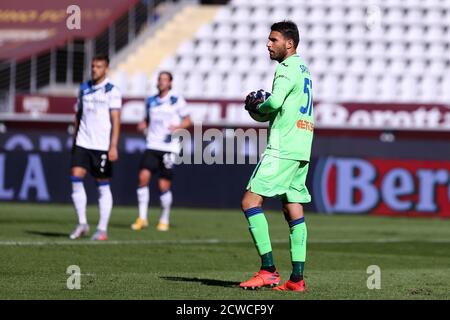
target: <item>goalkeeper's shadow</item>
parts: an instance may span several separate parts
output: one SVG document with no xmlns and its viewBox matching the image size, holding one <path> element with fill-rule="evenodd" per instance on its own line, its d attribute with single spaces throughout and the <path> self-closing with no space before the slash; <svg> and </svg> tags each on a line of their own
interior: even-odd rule
<svg viewBox="0 0 450 320">
<path fill-rule="evenodd" d="M 23 231 L 28 234 L 41 236 L 45 237 L 56 238 L 65 238 L 69 237 L 69 233 L 54 232 L 48 231 L 27 230 L 26 230 Z"/>
<path fill-rule="evenodd" d="M 235 287 L 239 285 L 239 282 L 213 279 L 206 279 L 194 277 L 194 278 L 183 277 L 167 276 L 162 276 L 161 279 L 169 281 L 188 282 L 193 282 L 200 283 L 204 285 L 211 286 L 228 287 L 230 288 Z"/>
</svg>

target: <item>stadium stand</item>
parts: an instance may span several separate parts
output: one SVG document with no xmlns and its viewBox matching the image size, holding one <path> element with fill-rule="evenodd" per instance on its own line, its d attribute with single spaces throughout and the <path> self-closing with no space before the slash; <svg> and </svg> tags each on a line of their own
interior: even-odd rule
<svg viewBox="0 0 450 320">
<path fill-rule="evenodd" d="M 74 95 L 77 85 L 89 75 L 89 58 L 95 53 L 107 53 L 111 56 L 112 79 L 129 97 L 142 97 L 154 91 L 157 73 L 163 69 L 173 71 L 175 80 L 175 90 L 190 98 L 241 99 L 250 89 L 261 88 L 270 90 L 272 78 L 276 63 L 269 60 L 265 45 L 270 26 L 275 21 L 290 19 L 298 23 L 300 30 L 300 43 L 299 52 L 310 67 L 313 76 L 315 99 L 319 101 L 389 103 L 448 103 L 450 99 L 450 56 L 444 54 L 450 50 L 450 0 L 444 0 L 374 0 L 369 2 L 362 0 L 294 0 L 290 1 L 274 0 L 232 0 L 226 5 L 200 5 L 195 0 L 175 1 L 126 0 L 128 5 L 113 11 L 118 15 L 110 26 L 99 23 L 95 33 L 66 40 L 62 46 L 34 52 L 31 57 L 18 60 L 11 64 L 4 49 L 0 58 L 0 111 L 7 112 L 11 110 L 15 93 L 37 93 L 55 95 Z M 2 20 L 0 27 L 14 30 L 2 33 L 3 44 L 17 27 Z M 175 4 L 176 10 L 158 12 L 166 4 Z M 40 25 L 30 25 L 36 30 Z"/>
<path fill-rule="evenodd" d="M 151 83 L 147 81 L 149 75 L 153 73 L 162 62 L 165 67 L 169 67 L 170 61 L 163 63 L 164 58 L 172 55 L 184 39 L 193 37 L 200 26 L 204 25 L 213 19 L 217 10 L 217 6 L 200 6 L 188 4 L 176 14 L 164 25 L 153 33 L 141 43 L 133 45 L 129 50 L 129 54 L 121 59 L 114 59 L 119 60 L 117 68 L 115 68 L 111 78 L 126 92 L 131 96 L 144 96 L 149 92 Z M 180 66 L 186 70 L 191 70 L 194 65 L 188 65 L 188 61 Z M 185 48 L 185 51 L 191 51 L 192 48 Z M 173 63 L 170 69 L 177 67 Z M 211 68 L 210 64 L 207 68 Z"/>
<path fill-rule="evenodd" d="M 248 89 L 260 87 L 270 90 L 275 63 L 269 61 L 265 46 L 269 28 L 272 22 L 285 19 L 291 19 L 300 25 L 300 53 L 309 64 L 315 81 L 315 98 L 322 101 L 383 102 L 411 102 L 448 103 L 450 97 L 449 90 L 450 76 L 447 71 L 450 66 L 450 56 L 445 55 L 450 45 L 450 30 L 448 26 L 450 15 L 450 1 L 436 0 L 421 1 L 379 0 L 370 2 L 359 0 L 263 1 L 232 0 L 229 4 L 220 8 L 212 21 L 202 26 L 192 38 L 187 37 L 157 68 L 144 68 L 138 73 L 135 68 L 119 66 L 114 74 L 121 72 L 121 82 L 129 81 L 132 87 L 140 85 L 143 78 L 151 76 L 150 87 L 154 86 L 157 70 L 168 69 L 175 72 L 176 88 L 191 98 L 200 97 L 241 98 Z M 133 87 L 130 91 L 137 94 L 146 89 Z M 148 43 L 158 44 L 158 39 L 150 39 Z"/>
</svg>

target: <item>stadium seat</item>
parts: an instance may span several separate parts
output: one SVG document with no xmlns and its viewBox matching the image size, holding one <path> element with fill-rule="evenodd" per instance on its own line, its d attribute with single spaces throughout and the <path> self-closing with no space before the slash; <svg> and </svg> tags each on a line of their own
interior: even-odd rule
<svg viewBox="0 0 450 320">
<path fill-rule="evenodd" d="M 195 68 L 196 70 L 201 72 L 203 73 L 207 73 L 211 71 L 213 65 L 214 66 L 215 66 L 215 60 L 211 55 L 207 55 L 205 56 L 204 56 L 199 59 L 197 64 Z"/>
<path fill-rule="evenodd" d="M 228 40 L 233 38 L 233 29 L 231 24 L 224 23 L 218 25 L 214 32 L 214 35 L 217 40 L 222 40 L 226 39 Z"/>
<path fill-rule="evenodd" d="M 366 38 L 368 30 L 361 24 L 357 24 L 350 28 L 349 36 L 353 39 L 356 40 L 362 40 Z"/>
<path fill-rule="evenodd" d="M 202 74 L 198 72 L 191 72 L 193 73 L 189 73 L 189 75 L 186 80 L 185 92 L 183 93 L 185 96 L 194 97 L 201 97 L 204 92 L 203 88 L 204 80 L 203 74 Z"/>
<path fill-rule="evenodd" d="M 175 67 L 176 66 L 176 62 L 172 59 L 166 59 L 160 64 L 159 69 L 168 70 L 173 70 Z"/>
<path fill-rule="evenodd" d="M 445 47 L 442 42 L 441 44 L 440 42 L 438 43 L 432 43 L 429 48 L 428 50 L 428 54 L 431 59 L 440 59 L 444 57 L 445 57 L 446 53 L 445 52 Z"/>
<path fill-rule="evenodd" d="M 138 72 L 132 77 L 131 82 L 131 86 L 130 95 L 134 96 L 138 96 L 142 97 L 147 95 L 148 93 L 148 83 L 149 79 L 148 78 L 144 72 Z"/>
<path fill-rule="evenodd" d="M 231 54 L 233 50 L 233 44 L 231 40 L 223 40 L 225 41 L 220 41 L 215 48 L 214 53 L 220 57 L 227 57 L 227 55 Z"/>
<path fill-rule="evenodd" d="M 216 22 L 222 24 L 226 24 L 231 22 L 231 12 L 230 7 L 226 6 L 217 11 L 215 19 Z"/>
<path fill-rule="evenodd" d="M 227 56 L 225 57 L 221 57 L 215 67 L 216 70 L 220 72 L 226 72 L 232 69 L 234 65 L 234 62 L 232 57 L 231 56 Z"/>
<path fill-rule="evenodd" d="M 120 71 L 118 72 L 117 72 L 111 76 L 111 80 L 120 90 L 124 92 L 128 92 L 130 88 L 129 87 L 128 77 L 127 76 L 125 72 L 121 71 Z"/>
<path fill-rule="evenodd" d="M 357 94 L 359 100 L 362 101 L 376 101 L 376 100 L 379 95 L 379 91 L 377 87 L 377 79 L 374 75 L 370 75 L 368 76 L 364 76 L 361 85 L 360 90 Z"/>
<path fill-rule="evenodd" d="M 223 84 L 223 77 L 221 73 L 217 72 L 213 73 L 209 73 L 208 77 L 205 80 L 205 96 L 213 98 L 214 97 L 220 96 L 223 91 L 224 91 Z"/>
<path fill-rule="evenodd" d="M 395 99 L 398 93 L 398 82 L 397 77 L 391 74 L 387 74 L 387 75 L 382 76 L 381 80 L 377 83 L 379 84 L 380 96 L 382 102 L 390 102 L 395 101 Z"/>
<path fill-rule="evenodd" d="M 444 34 L 443 29 L 441 26 L 437 25 L 433 25 L 429 27 L 428 30 L 425 35 L 425 39 L 431 42 L 437 41 L 435 42 L 437 42 L 441 40 Z"/>
<path fill-rule="evenodd" d="M 180 46 L 177 51 L 177 55 L 178 54 L 182 56 L 190 55 L 193 53 L 194 49 L 194 43 L 189 41 L 184 41 Z M 170 57 L 169 58 L 170 60 Z"/>
<path fill-rule="evenodd" d="M 423 16 L 422 11 L 420 7 L 417 7 L 411 6 L 408 10 L 404 18 L 404 20 L 407 24 L 411 25 L 414 24 L 423 19 Z"/>
<path fill-rule="evenodd" d="M 437 25 L 442 21 L 443 17 L 443 12 L 441 9 L 435 8 L 431 8 L 433 9 L 428 10 L 428 12 L 425 16 L 423 20 L 423 22 L 427 25 Z"/>
<path fill-rule="evenodd" d="M 233 31 L 235 35 L 240 36 L 238 37 L 242 40 L 240 41 L 245 41 L 252 37 L 251 36 L 252 31 L 249 23 L 239 23 Z"/>
<path fill-rule="evenodd" d="M 367 67 L 366 59 L 358 57 L 354 57 L 351 62 L 350 65 L 349 69 L 352 73 L 357 74 L 364 74 L 366 71 L 366 65 Z"/>
<path fill-rule="evenodd" d="M 344 80 L 339 83 L 340 87 L 341 88 L 339 88 L 342 93 L 342 99 L 345 101 L 350 101 L 354 99 L 355 90 L 357 93 L 359 90 L 359 83 L 358 78 L 356 75 L 350 74 L 346 76 L 345 75 Z"/>
<path fill-rule="evenodd" d="M 270 14 L 271 20 L 275 21 L 279 21 L 286 20 L 288 13 L 285 7 L 283 6 L 279 7 L 276 7 Z"/>
<path fill-rule="evenodd" d="M 373 58 L 369 66 L 368 71 L 370 74 L 375 75 L 380 75 L 386 72 L 386 61 L 384 58 L 376 57 L 377 58 Z"/>
<path fill-rule="evenodd" d="M 346 21 L 356 25 L 360 24 L 365 23 L 366 16 L 365 18 L 365 12 L 363 8 L 358 6 L 352 6 L 348 12 Z"/>
<path fill-rule="evenodd" d="M 389 29 L 387 34 L 387 38 L 392 42 L 397 42 L 402 41 L 405 34 L 404 29 L 401 25 L 392 25 Z"/>
<path fill-rule="evenodd" d="M 244 25 L 248 22 L 251 12 L 251 11 L 248 7 L 244 6 L 237 6 L 233 14 L 232 15 L 233 19 L 232 19 L 234 23 L 236 23 L 240 25 Z"/>
<path fill-rule="evenodd" d="M 342 73 L 342 74 L 345 73 L 348 68 L 348 66 L 347 59 L 343 57 L 337 57 L 336 55 L 336 57 L 332 59 L 331 66 L 331 70 L 333 70 L 333 72 Z"/>
<path fill-rule="evenodd" d="M 332 9 L 327 17 L 327 21 L 330 23 L 335 24 L 339 24 L 346 20 L 345 8 L 337 6 Z"/>
<path fill-rule="evenodd" d="M 199 41 L 198 45 L 194 49 L 197 54 L 209 53 L 213 51 L 214 45 L 213 41 L 209 39 L 203 39 Z"/>
<path fill-rule="evenodd" d="M 388 52 L 389 57 L 394 59 L 398 58 L 402 60 L 403 60 L 403 57 L 406 51 L 405 45 L 401 42 L 397 41 L 393 41 L 395 42 L 392 42 L 389 48 L 387 54 Z"/>
<path fill-rule="evenodd" d="M 442 74 L 442 70 L 448 70 L 446 67 L 445 63 L 443 60 L 439 59 L 432 59 L 427 71 L 428 71 L 427 73 L 435 77 L 436 77 Z"/>
<path fill-rule="evenodd" d="M 332 42 L 330 47 L 328 49 L 333 55 L 338 57 L 341 56 L 345 55 L 348 53 L 346 44 L 342 41 L 335 41 L 333 42 Z"/>
<path fill-rule="evenodd" d="M 414 59 L 418 59 L 423 58 L 423 57 L 425 53 L 425 45 L 421 42 L 413 42 L 410 47 L 408 51 L 405 53 L 409 56 Z"/>
<path fill-rule="evenodd" d="M 389 24 L 392 25 L 396 25 L 400 23 L 403 20 L 404 16 L 403 11 L 402 13 L 402 8 L 398 7 L 394 7 L 387 11 L 387 14 L 383 16 L 383 18 L 384 22 Z"/>
<path fill-rule="evenodd" d="M 257 23 L 258 25 L 262 25 L 267 21 L 267 17 L 269 13 L 268 8 L 265 6 L 255 6 L 253 11 L 250 16 L 251 21 Z"/>
<path fill-rule="evenodd" d="M 419 77 L 408 76 L 404 76 L 402 79 L 400 86 L 400 98 L 401 102 L 414 102 L 414 99 L 417 94 L 417 91 L 419 87 L 418 78 Z"/>
<path fill-rule="evenodd" d="M 189 71 L 195 68 L 196 64 L 196 60 L 194 57 L 190 56 L 182 56 L 177 64 L 177 69 L 179 69 L 181 71 Z"/>
<path fill-rule="evenodd" d="M 334 74 L 329 74 L 324 77 L 323 81 L 321 81 L 322 91 L 321 97 L 324 101 L 329 102 L 334 102 L 336 99 L 338 91 L 339 90 L 337 85 L 339 81 L 339 77 Z"/>
<path fill-rule="evenodd" d="M 426 68 L 425 63 L 425 61 L 421 59 L 417 59 L 413 60 L 409 68 L 409 73 L 413 74 L 414 75 L 420 75 L 424 73 Z"/>
<path fill-rule="evenodd" d="M 348 53 L 354 57 L 359 57 L 365 55 L 366 51 L 367 53 L 367 48 L 365 43 L 361 41 L 357 41 L 353 42 L 348 52 Z"/>
<path fill-rule="evenodd" d="M 258 90 L 262 85 L 262 78 L 259 74 L 255 73 L 251 73 L 247 75 L 244 80 L 244 87 L 243 85 L 244 92 L 249 92 L 253 90 Z"/>
<path fill-rule="evenodd" d="M 448 104 L 450 104 L 450 74 L 446 74 L 443 79 L 441 83 L 441 88 L 440 90 L 442 95 L 443 101 L 441 102 Z"/>
<path fill-rule="evenodd" d="M 388 67 L 389 70 L 391 74 L 398 76 L 400 76 L 404 74 L 406 69 L 406 64 L 405 60 L 397 57 L 393 59 Z"/>
<path fill-rule="evenodd" d="M 435 76 L 426 74 L 428 75 L 423 76 L 421 80 L 420 87 L 420 98 L 419 100 L 423 102 L 436 102 L 439 90 L 437 78 Z"/>
<path fill-rule="evenodd" d="M 242 90 L 241 81 L 241 77 L 239 74 L 235 73 L 229 73 L 225 80 L 224 91 L 224 98 L 234 98 L 239 97 L 240 94 Z"/>
</svg>

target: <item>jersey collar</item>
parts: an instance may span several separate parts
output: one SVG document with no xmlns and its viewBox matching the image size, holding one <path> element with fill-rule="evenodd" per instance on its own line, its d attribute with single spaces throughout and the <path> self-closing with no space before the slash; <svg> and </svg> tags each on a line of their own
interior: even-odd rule
<svg viewBox="0 0 450 320">
<path fill-rule="evenodd" d="M 297 57 L 298 59 L 299 55 L 296 53 L 292 55 L 282 61 L 281 63 L 284 63 L 288 61 L 292 58 Z"/>
<path fill-rule="evenodd" d="M 159 95 L 157 95 L 158 102 L 159 100 L 162 104 L 163 103 L 169 100 L 172 95 L 172 90 L 169 90 L 166 96 L 162 97 L 164 98 L 159 97 Z"/>
<path fill-rule="evenodd" d="M 106 77 L 102 82 L 97 84 L 98 85 L 94 85 L 91 87 L 95 90 L 105 86 L 109 81 L 109 78 Z"/>
</svg>

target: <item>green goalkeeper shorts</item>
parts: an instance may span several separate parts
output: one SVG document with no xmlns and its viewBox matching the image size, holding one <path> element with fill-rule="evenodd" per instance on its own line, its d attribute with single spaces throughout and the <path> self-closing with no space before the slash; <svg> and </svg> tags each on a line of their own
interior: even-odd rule
<svg viewBox="0 0 450 320">
<path fill-rule="evenodd" d="M 255 193 L 265 197 L 276 197 L 288 202 L 299 203 L 306 203 L 311 202 L 311 197 L 305 183 L 309 167 L 309 162 L 305 161 L 285 159 L 265 154 L 256 167 L 247 186 L 247 190 L 250 190 Z"/>
</svg>

